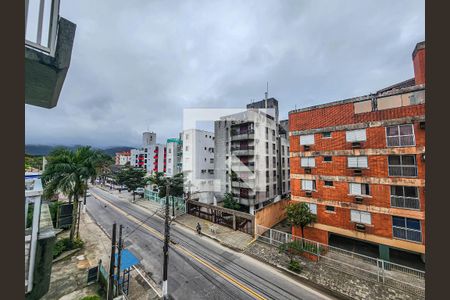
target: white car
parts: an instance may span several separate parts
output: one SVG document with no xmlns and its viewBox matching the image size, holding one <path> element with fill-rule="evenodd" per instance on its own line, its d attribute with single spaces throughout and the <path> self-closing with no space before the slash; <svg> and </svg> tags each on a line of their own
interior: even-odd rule
<svg viewBox="0 0 450 300">
<path fill-rule="evenodd" d="M 144 190 L 145 192 L 144 188 L 137 188 L 135 191 L 135 193 L 140 194 L 144 194 Z"/>
</svg>

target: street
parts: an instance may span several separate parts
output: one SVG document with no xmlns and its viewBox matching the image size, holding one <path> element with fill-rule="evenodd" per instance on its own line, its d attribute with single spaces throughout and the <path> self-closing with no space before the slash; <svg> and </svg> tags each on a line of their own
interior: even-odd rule
<svg viewBox="0 0 450 300">
<path fill-rule="evenodd" d="M 332 297 L 294 280 L 275 269 L 255 259 L 222 246 L 206 237 L 197 235 L 193 232 L 173 222 L 170 233 L 172 242 L 169 252 L 169 264 L 168 289 L 170 297 L 174 299 L 336 299 Z M 87 200 L 87 211 L 107 232 L 111 231 L 113 222 L 124 225 L 125 246 L 139 257 L 143 269 L 160 285 L 162 280 L 163 245 L 162 236 L 164 231 L 163 220 L 156 216 L 152 216 L 142 208 L 116 197 L 96 187 L 91 187 L 90 191 L 94 195 Z"/>
</svg>

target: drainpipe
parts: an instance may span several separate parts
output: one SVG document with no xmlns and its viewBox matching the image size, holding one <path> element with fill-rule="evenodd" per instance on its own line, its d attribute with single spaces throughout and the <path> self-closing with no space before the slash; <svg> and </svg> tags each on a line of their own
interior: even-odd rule
<svg viewBox="0 0 450 300">
<path fill-rule="evenodd" d="M 39 228 L 40 215 L 41 205 L 41 198 L 40 196 L 35 198 L 34 205 L 32 225 L 31 247 L 29 255 L 28 281 L 28 285 L 27 292 L 31 292 L 33 285 L 33 280 L 36 250 L 37 246 L 37 240 Z"/>
</svg>

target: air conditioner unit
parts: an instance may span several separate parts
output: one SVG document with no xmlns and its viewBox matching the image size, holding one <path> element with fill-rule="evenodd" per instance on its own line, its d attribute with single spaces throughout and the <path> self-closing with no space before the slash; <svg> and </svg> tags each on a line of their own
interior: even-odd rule
<svg viewBox="0 0 450 300">
<path fill-rule="evenodd" d="M 425 121 L 421 121 L 419 124 L 419 128 L 421 129 L 425 129 Z"/>
<path fill-rule="evenodd" d="M 363 204 L 363 197 L 361 196 L 355 196 L 355 203 L 361 204 L 362 202 Z"/>
<path fill-rule="evenodd" d="M 311 197 L 312 195 L 312 191 L 306 191 L 306 193 L 305 193 L 307 197 Z"/>
<path fill-rule="evenodd" d="M 308 145 L 304 145 L 303 147 L 304 151 L 309 151 L 310 150 L 310 146 Z"/>
<path fill-rule="evenodd" d="M 361 176 L 362 174 L 362 170 L 360 169 L 355 169 L 353 170 L 354 176 Z"/>
<path fill-rule="evenodd" d="M 363 224 L 357 223 L 355 225 L 355 230 L 358 231 L 365 232 L 366 228 L 367 227 Z"/>
<path fill-rule="evenodd" d="M 311 174 L 311 168 L 307 167 L 308 168 L 304 168 L 305 174 Z"/>
<path fill-rule="evenodd" d="M 362 144 L 359 142 L 353 142 L 352 145 L 353 150 L 354 149 L 361 148 Z"/>
</svg>

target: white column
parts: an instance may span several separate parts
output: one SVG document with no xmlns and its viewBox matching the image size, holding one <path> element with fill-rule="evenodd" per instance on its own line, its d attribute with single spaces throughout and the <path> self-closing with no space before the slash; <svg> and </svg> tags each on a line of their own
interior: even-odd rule
<svg viewBox="0 0 450 300">
<path fill-rule="evenodd" d="M 32 224 L 32 229 L 31 244 L 29 265 L 28 282 L 28 291 L 29 293 L 32 289 L 33 285 L 33 278 L 35 259 L 37 244 L 37 240 L 39 228 L 40 213 L 41 203 L 41 197 L 39 196 L 34 198 L 34 206 Z"/>
</svg>

